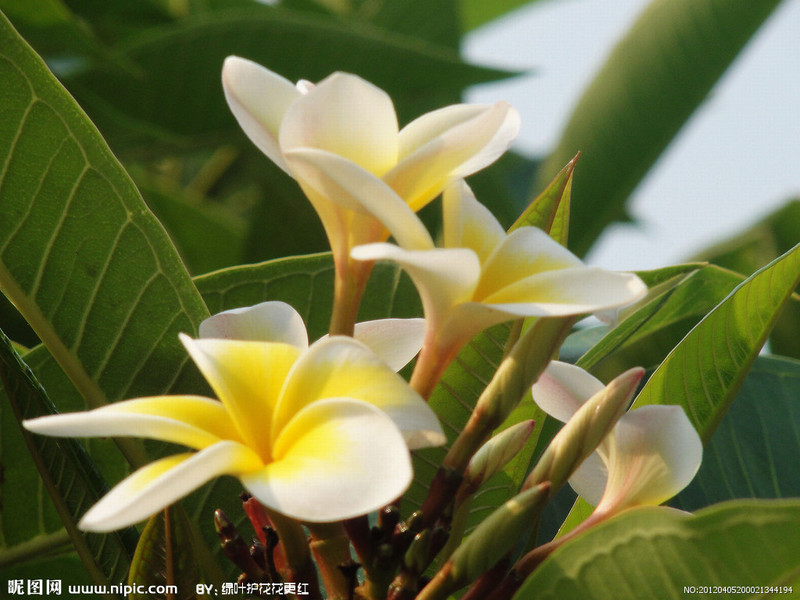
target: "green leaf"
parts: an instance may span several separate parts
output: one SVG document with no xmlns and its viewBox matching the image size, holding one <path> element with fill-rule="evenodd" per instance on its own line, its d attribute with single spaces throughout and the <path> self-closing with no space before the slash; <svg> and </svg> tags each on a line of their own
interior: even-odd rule
<svg viewBox="0 0 800 600">
<path fill-rule="evenodd" d="M 394 0 L 390 2 L 382 2 L 368 19 L 371 23 L 386 30 L 422 39 L 436 45 L 443 46 L 457 50 L 460 42 L 461 32 L 458 16 L 458 0 L 440 0 L 434 3 L 427 0 Z"/>
<path fill-rule="evenodd" d="M 107 135 L 114 147 L 123 147 L 157 140 L 189 147 L 203 142 L 216 144 L 222 136 L 234 135 L 241 144 L 246 143 L 224 100 L 220 82 L 220 71 L 224 57 L 234 54 L 255 60 L 291 80 L 306 79 L 317 81 L 338 70 L 356 73 L 387 91 L 395 101 L 402 123 L 447 103 L 457 101 L 464 86 L 511 76 L 510 72 L 466 65 L 455 51 L 368 25 L 303 13 L 293 13 L 253 3 L 250 8 L 200 14 L 152 31 L 119 49 L 121 55 L 141 68 L 140 77 L 100 68 L 68 80 L 66 84 Z M 180 77 L 181 85 L 175 85 L 175 77 Z"/>
<path fill-rule="evenodd" d="M 92 408 L 123 397 L 157 394 L 200 378 L 186 367 L 188 359 L 176 336 L 180 331 L 193 332 L 207 312 L 166 233 L 145 206 L 134 185 L 75 102 L 0 15 L 0 107 L 0 208 L 4 216 L 0 224 L 0 288 L 13 301 Z"/>
<path fill-rule="evenodd" d="M 635 310 L 587 351 L 577 362 L 578 366 L 590 371 L 602 381 L 609 381 L 632 366 L 642 366 L 648 369 L 657 367 L 686 334 L 709 312 L 723 300 L 743 280 L 741 276 L 714 266 L 705 265 L 651 287 L 646 301 L 636 305 Z M 642 275 L 651 282 L 661 279 L 659 270 Z M 673 267 L 664 270 L 669 274 L 675 272 Z"/>
<path fill-rule="evenodd" d="M 584 255 L 602 230 L 611 222 L 624 218 L 626 199 L 763 22 L 779 4 L 780 0 L 753 2 L 749 0 L 655 0 L 641 15 L 627 34 L 617 45 L 576 106 L 557 146 L 540 170 L 539 181 L 546 182 L 579 150 L 584 155 L 575 174 L 571 248 L 580 255 Z"/>
<path fill-rule="evenodd" d="M 11 433 L 6 424 L 12 419 L 19 425 L 15 437 L 22 437 L 54 507 L 87 571 L 96 584 L 115 583 L 124 579 L 133 554 L 137 532 L 131 528 L 107 534 L 85 534 L 77 529 L 77 519 L 107 491 L 107 487 L 83 448 L 75 440 L 33 435 L 22 429 L 20 424 L 23 419 L 56 412 L 52 403 L 31 372 L 21 360 L 4 334 L 0 331 L 0 376 L 12 414 L 7 416 L 6 402 L 0 406 L 0 415 L 3 421 L 2 470 L 9 477 L 0 479 L 0 489 L 3 507 L 0 535 L 0 564 L 28 562 L 48 553 L 48 547 L 34 537 L 52 531 L 53 524 L 45 524 L 35 512 L 37 508 L 49 511 L 51 505 L 45 505 L 41 498 L 32 499 L 30 487 L 17 487 L 20 482 L 13 465 L 27 453 L 7 444 L 6 434 Z M 13 449 L 18 450 L 11 461 L 7 452 Z M 59 542 L 51 536 L 41 540 L 51 543 Z"/>
<path fill-rule="evenodd" d="M 800 584 L 800 499 L 784 501 L 738 501 L 710 507 L 693 516 L 666 508 L 652 507 L 633 509 L 593 528 L 556 550 L 525 582 L 515 596 L 515 600 L 537 599 L 580 600 L 640 600 L 644 598 L 671 600 L 687 596 L 740 598 L 793 597 Z M 775 593 L 758 588 L 762 586 L 789 586 L 793 589 Z M 751 586 L 741 590 L 721 589 L 717 586 Z M 687 592 L 687 586 L 704 586 L 691 592 Z"/>
<path fill-rule="evenodd" d="M 572 179 L 578 157 L 576 156 L 559 172 L 546 188 L 519 217 L 512 226 L 509 231 L 525 226 L 537 227 L 547 232 L 556 241 L 562 245 L 567 245 L 570 210 Z"/>
<path fill-rule="evenodd" d="M 634 407 L 652 404 L 675 404 L 683 406 L 702 438 L 707 442 L 736 394 L 747 372 L 761 349 L 781 310 L 800 281 L 800 244 L 747 279 L 697 325 L 670 354 L 652 376 L 635 401 Z"/>
<path fill-rule="evenodd" d="M 800 281 L 800 244 L 793 249 L 743 282 L 721 303 L 690 331 L 682 341 L 675 347 L 650 378 L 634 402 L 633 407 L 651 404 L 671 404 L 683 406 L 690 420 L 705 443 L 709 440 L 737 393 L 750 367 L 761 349 L 781 310 Z M 562 533 L 570 530 L 581 521 L 576 506 L 586 504 L 580 498 L 562 526 Z"/>
<path fill-rule="evenodd" d="M 777 498 L 800 497 L 800 480 L 796 476 L 797 458 L 800 454 L 800 403 L 800 363 L 778 357 L 759 356 L 727 413 L 704 450 L 704 458 L 700 470 L 690 485 L 669 504 L 684 510 L 693 510 L 726 500 L 741 498 Z"/>
<path fill-rule="evenodd" d="M 177 586 L 178 594 L 174 596 L 175 600 L 195 600 L 197 596 L 195 590 L 200 580 L 196 560 L 192 553 L 191 532 L 186 514 L 178 507 L 172 507 L 160 512 L 149 519 L 141 535 L 131 567 L 128 579 L 129 584 L 148 587 L 153 586 Z M 141 594 L 130 594 L 129 599 L 134 600 L 147 597 Z"/>
<path fill-rule="evenodd" d="M 800 241 L 800 200 L 792 200 L 754 225 L 725 241 L 698 252 L 698 258 L 740 273 L 750 273 L 760 268 L 791 248 Z M 791 302 L 784 311 L 770 336 L 770 348 L 773 353 L 800 358 L 800 336 L 796 335 L 800 327 L 800 302 Z"/>
</svg>

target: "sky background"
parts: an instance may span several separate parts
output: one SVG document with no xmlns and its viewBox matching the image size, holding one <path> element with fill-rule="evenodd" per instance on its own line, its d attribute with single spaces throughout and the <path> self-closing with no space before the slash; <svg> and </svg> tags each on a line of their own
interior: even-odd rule
<svg viewBox="0 0 800 600">
<path fill-rule="evenodd" d="M 648 269 L 682 262 L 698 250 L 740 230 L 800 194 L 800 0 L 784 0 L 675 139 L 633 195 L 628 206 L 637 223 L 612 226 L 596 244 L 586 261 L 612 269 Z M 650 0 L 544 0 L 514 12 L 468 36 L 464 55 L 473 62 L 535 72 L 504 82 L 475 87 L 467 98 L 474 103 L 507 99 L 522 115 L 522 129 L 515 148 L 530 156 L 543 155 L 554 146 L 571 109 L 617 39 L 624 33 Z"/>
</svg>

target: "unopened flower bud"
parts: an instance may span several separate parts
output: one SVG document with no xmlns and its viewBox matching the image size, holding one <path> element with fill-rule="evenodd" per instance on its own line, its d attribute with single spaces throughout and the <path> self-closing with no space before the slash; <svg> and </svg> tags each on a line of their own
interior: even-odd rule
<svg viewBox="0 0 800 600">
<path fill-rule="evenodd" d="M 523 486 L 524 490 L 545 481 L 549 481 L 554 492 L 562 486 L 572 474 L 597 447 L 610 432 L 619 419 L 625 414 L 634 393 L 644 373 L 643 369 L 637 367 L 629 370 L 619 376 L 595 394 L 575 412 L 566 424 L 553 439 Z"/>
<path fill-rule="evenodd" d="M 465 474 L 464 492 L 471 494 L 498 472 L 523 448 L 533 431 L 535 424 L 534 420 L 527 420 L 512 426 L 497 434 L 482 446 L 471 459 Z"/>
</svg>

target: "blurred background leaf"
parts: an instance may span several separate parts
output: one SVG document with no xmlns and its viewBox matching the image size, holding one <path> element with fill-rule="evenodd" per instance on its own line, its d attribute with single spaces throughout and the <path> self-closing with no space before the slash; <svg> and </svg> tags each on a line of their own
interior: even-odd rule
<svg viewBox="0 0 800 600">
<path fill-rule="evenodd" d="M 626 200 L 760 26 L 779 4 L 780 0 L 753 2 L 746 0 L 654 0 L 615 47 L 603 66 L 586 89 L 571 115 L 558 143 L 541 169 L 538 182 L 546 181 L 579 150 L 583 155 L 574 182 L 570 246 L 577 254 L 584 255 L 606 226 L 616 221 L 627 220 Z"/>
</svg>

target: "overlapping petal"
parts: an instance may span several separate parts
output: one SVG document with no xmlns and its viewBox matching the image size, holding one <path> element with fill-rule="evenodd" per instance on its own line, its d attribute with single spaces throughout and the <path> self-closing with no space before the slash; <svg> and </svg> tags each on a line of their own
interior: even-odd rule
<svg viewBox="0 0 800 600">
<path fill-rule="evenodd" d="M 289 421 L 307 406 L 324 398 L 343 397 L 360 400 L 377 407 L 390 418 L 405 436 L 409 447 L 414 448 L 440 445 L 446 441 L 434 412 L 404 381 L 381 360 L 358 341 L 348 337 L 337 336 L 318 340 L 296 363 L 286 380 L 273 424 L 273 439 L 275 444 Z"/>
<path fill-rule="evenodd" d="M 590 503 L 605 511 L 611 512 L 637 505 L 658 505 L 674 496 L 690 483 L 699 468 L 702 457 L 702 442 L 681 406 L 652 405 L 638 408 L 624 415 L 596 451 L 578 469 L 570 479 L 571 486 Z M 532 388 L 533 398 L 542 409 L 553 417 L 565 422 L 593 395 L 604 386 L 601 382 L 577 366 L 553 361 Z"/>
<path fill-rule="evenodd" d="M 391 420 L 381 411 L 366 403 L 350 399 L 336 398 L 310 404 L 296 414 L 282 431 L 275 444 L 276 460 L 259 471 L 242 476 L 242 481 L 249 491 L 263 503 L 289 516 L 313 522 L 324 522 L 349 518 L 375 510 L 392 498 L 400 496 L 410 483 L 412 474 L 410 460 L 403 437 Z"/>
<path fill-rule="evenodd" d="M 199 327 L 199 337 L 248 341 L 282 342 L 304 349 L 308 347 L 308 336 L 302 317 L 292 306 L 284 302 L 270 301 L 250 306 L 227 310 L 216 314 L 202 321 Z"/>
<path fill-rule="evenodd" d="M 271 456 L 270 437 L 266 434 L 272 429 L 272 420 L 284 382 L 290 370 L 301 354 L 301 350 L 289 344 L 209 339 L 194 340 L 182 334 L 181 340 L 192 358 L 226 409 L 246 445 L 256 451 L 265 461 L 269 461 Z"/>
</svg>

